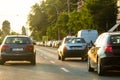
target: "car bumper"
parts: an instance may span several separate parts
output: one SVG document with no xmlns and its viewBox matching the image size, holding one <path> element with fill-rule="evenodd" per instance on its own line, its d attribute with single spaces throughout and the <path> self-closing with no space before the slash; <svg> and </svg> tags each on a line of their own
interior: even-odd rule
<svg viewBox="0 0 120 80">
<path fill-rule="evenodd" d="M 66 57 L 82 57 L 86 55 L 87 53 L 87 51 L 83 50 L 67 50 L 66 52 L 65 50 L 63 55 Z"/>
<path fill-rule="evenodd" d="M 31 53 L 27 53 L 27 54 L 22 53 L 20 54 L 21 53 L 17 54 L 12 53 L 14 54 L 5 54 L 5 53 L 1 55 L 2 60 L 9 61 L 9 60 L 16 61 L 25 61 L 23 60 L 29 61 L 33 59 L 34 57 L 35 59 L 35 54 Z"/>
<path fill-rule="evenodd" d="M 106 57 L 108 58 L 103 58 L 102 57 L 101 62 L 104 68 L 109 69 L 119 69 L 120 71 L 120 57 Z"/>
</svg>

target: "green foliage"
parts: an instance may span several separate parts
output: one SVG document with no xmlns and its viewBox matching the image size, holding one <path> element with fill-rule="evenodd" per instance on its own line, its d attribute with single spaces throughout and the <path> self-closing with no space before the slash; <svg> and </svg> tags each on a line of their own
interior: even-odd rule
<svg viewBox="0 0 120 80">
<path fill-rule="evenodd" d="M 17 33 L 13 31 L 13 32 L 10 33 L 10 35 L 19 35 L 19 33 Z"/>
<path fill-rule="evenodd" d="M 112 27 L 116 22 L 117 8 L 116 4 L 117 0 L 91 0 L 87 1 L 87 4 L 86 5 L 88 9 L 89 9 L 91 14 L 92 14 L 93 18 L 93 21 L 96 22 L 94 23 L 98 25 L 99 29 L 102 33 L 104 31 L 108 31 L 108 29 Z"/>
<path fill-rule="evenodd" d="M 60 38 L 64 38 L 63 37 L 68 35 L 70 33 L 68 33 L 69 31 L 69 27 L 67 25 L 69 18 L 68 14 L 65 12 L 64 12 L 60 14 L 58 18 L 56 23 L 56 27 L 57 29 L 56 30 L 60 29 L 59 30 L 59 32 L 61 36 L 60 37 Z"/>
<path fill-rule="evenodd" d="M 46 26 L 48 25 L 47 16 L 44 12 L 43 10 L 42 12 L 41 6 L 40 8 L 39 4 L 34 4 L 36 5 L 33 5 L 31 12 L 28 17 L 28 23 L 30 27 L 30 29 L 32 32 L 31 36 L 32 35 L 43 33 L 41 34 L 44 35 L 46 34 Z M 36 36 L 38 37 L 40 35 Z M 38 39 L 40 38 L 38 38 L 36 38 Z M 36 32 L 37 32 L 37 33 L 36 34 Z"/>
<path fill-rule="evenodd" d="M 44 3 L 44 0 L 41 4 L 37 4 L 33 5 L 31 12 L 28 17 L 28 23 L 32 32 L 31 36 L 35 37 L 34 38 L 34 39 L 41 40 L 42 38 L 42 36 L 48 36 L 49 39 L 59 39 L 60 36 L 60 40 L 61 39 L 69 34 L 74 34 L 74 35 L 81 29 L 96 29 L 100 32 L 99 33 L 106 31 L 112 27 L 116 22 L 117 7 L 116 4 L 117 0 L 83 0 L 84 2 L 84 4 L 80 9 L 78 13 L 77 8 L 77 2 L 80 0 L 70 0 L 70 11 L 68 14 L 68 5 L 67 0 L 46 0 Z"/>
</svg>

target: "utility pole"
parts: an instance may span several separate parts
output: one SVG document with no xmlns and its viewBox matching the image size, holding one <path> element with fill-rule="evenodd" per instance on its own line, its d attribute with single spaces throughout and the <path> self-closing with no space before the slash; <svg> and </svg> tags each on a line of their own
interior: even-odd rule
<svg viewBox="0 0 120 80">
<path fill-rule="evenodd" d="M 67 2 L 68 14 L 70 11 L 70 0 L 67 0 Z"/>
</svg>

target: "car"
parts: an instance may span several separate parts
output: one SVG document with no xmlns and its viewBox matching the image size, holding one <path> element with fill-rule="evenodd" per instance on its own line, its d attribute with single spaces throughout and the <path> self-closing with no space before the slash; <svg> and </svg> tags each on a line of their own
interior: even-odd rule
<svg viewBox="0 0 120 80">
<path fill-rule="evenodd" d="M 98 75 L 100 75 L 101 76 L 106 74 L 104 73 L 108 70 L 112 70 L 116 69 L 114 70 L 120 69 L 120 32 L 105 32 L 100 35 L 99 36 L 95 42 L 92 47 L 88 52 L 88 71 L 91 72 L 97 70 Z"/>
<path fill-rule="evenodd" d="M 9 35 L 5 37 L 0 47 L 0 64 L 2 65 L 7 61 L 30 61 L 32 65 L 35 65 L 36 63 L 36 53 L 34 48 L 34 44 L 32 42 L 31 38 L 27 36 L 23 35 Z"/>
<path fill-rule="evenodd" d="M 89 29 L 85 29 L 78 31 L 77 36 L 77 37 L 81 37 L 85 39 L 83 40 L 87 41 L 85 42 L 89 44 L 91 41 L 94 42 L 95 42 L 96 38 L 97 40 L 98 35 L 98 31 L 97 30 Z"/>
<path fill-rule="evenodd" d="M 77 57 L 81 57 L 83 61 L 87 55 L 87 44 L 83 38 L 79 38 L 75 37 L 73 38 L 64 38 L 59 48 L 58 49 L 58 59 L 63 61 L 66 59 L 64 58 Z"/>
</svg>

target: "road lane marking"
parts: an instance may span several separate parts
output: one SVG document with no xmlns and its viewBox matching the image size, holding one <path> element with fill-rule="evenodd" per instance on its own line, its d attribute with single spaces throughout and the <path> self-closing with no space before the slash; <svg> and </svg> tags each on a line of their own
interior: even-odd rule
<svg viewBox="0 0 120 80">
<path fill-rule="evenodd" d="M 70 72 L 70 71 L 63 67 L 61 69 L 66 72 Z"/>
<path fill-rule="evenodd" d="M 54 64 L 56 63 L 53 61 L 49 61 Z"/>
<path fill-rule="evenodd" d="M 43 58 L 47 59 L 49 58 L 45 57 Z"/>
</svg>

